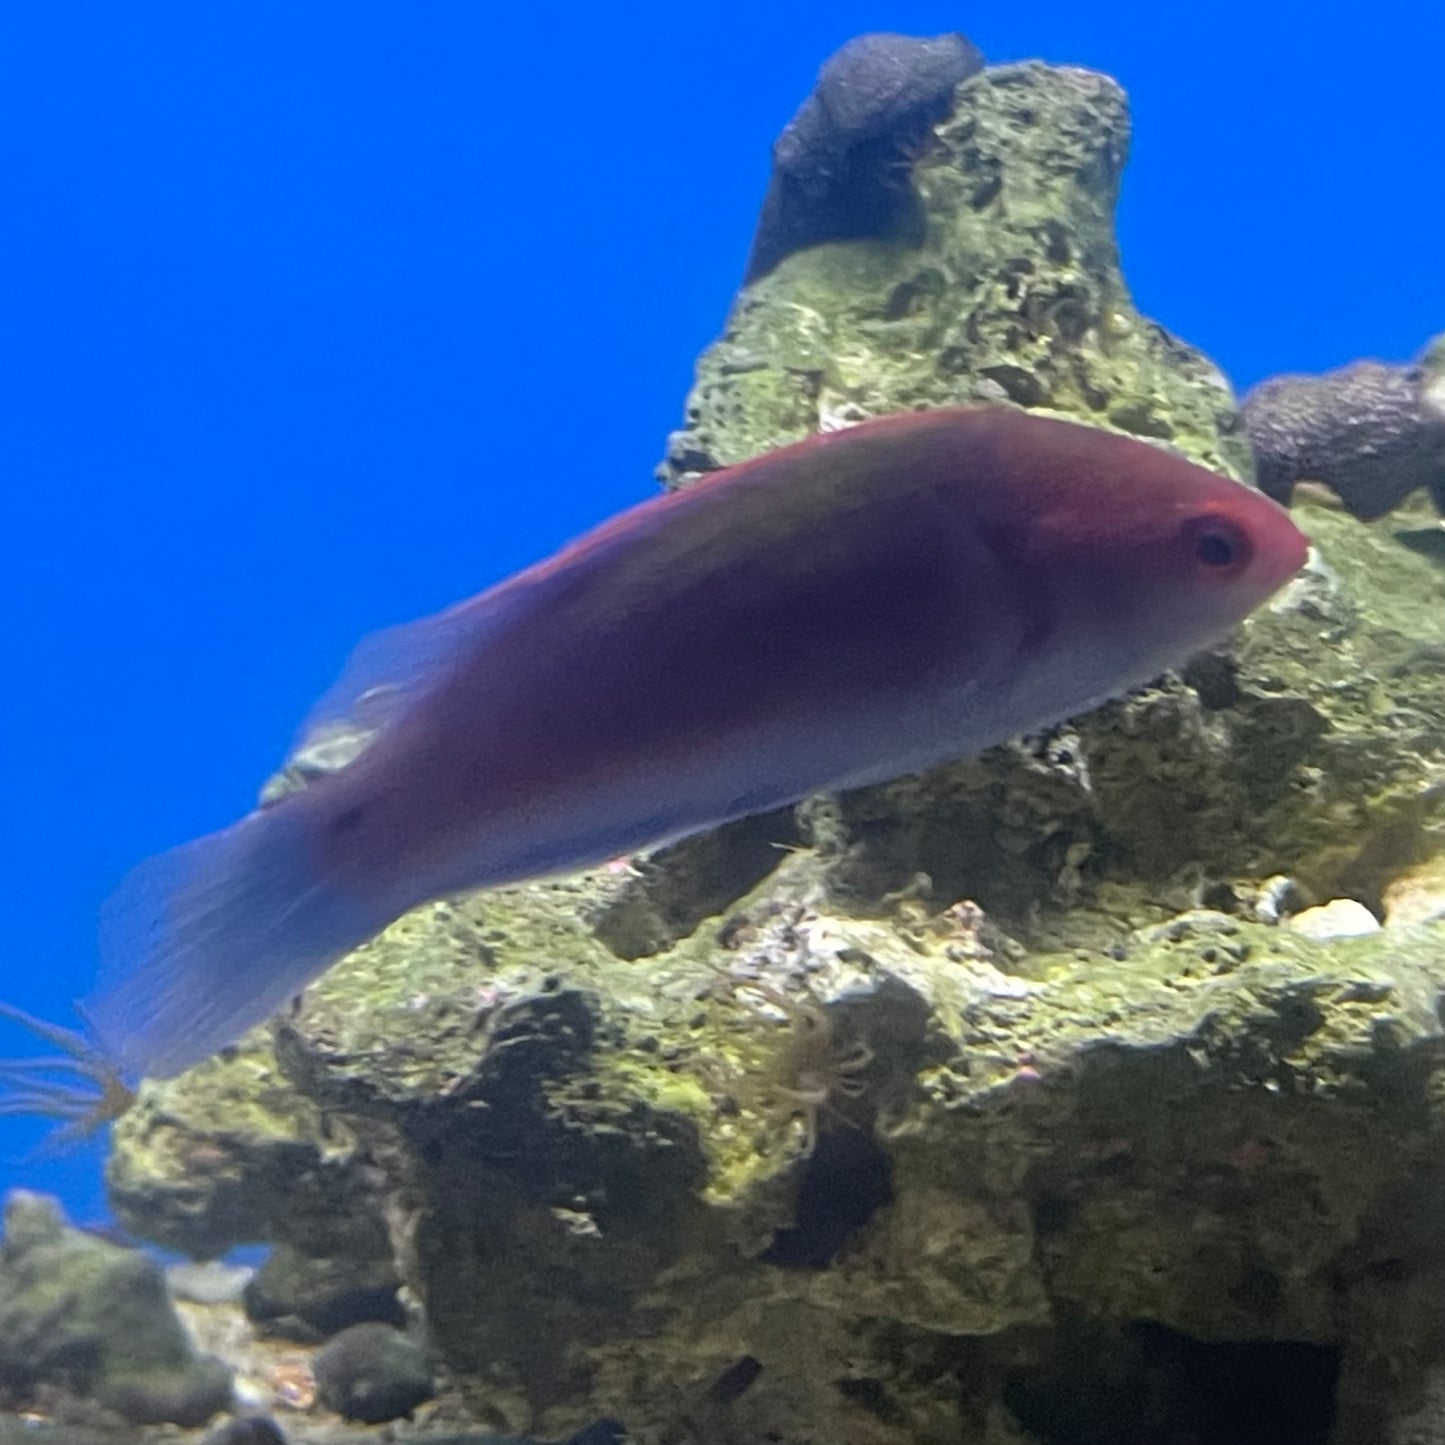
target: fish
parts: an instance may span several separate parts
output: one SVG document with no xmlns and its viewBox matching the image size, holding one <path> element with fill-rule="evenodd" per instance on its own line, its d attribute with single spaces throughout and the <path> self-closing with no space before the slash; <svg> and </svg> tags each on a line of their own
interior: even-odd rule
<svg viewBox="0 0 1445 1445">
<path fill-rule="evenodd" d="M 438 897 L 592 867 L 823 791 L 860 787 L 970 756 L 1152 680 L 1229 631 L 1301 569 L 1308 545 L 1283 508 L 1257 491 L 1147 442 L 1063 419 L 984 405 L 890 415 L 786 445 L 625 510 L 552 556 L 441 613 L 367 639 L 301 728 L 300 739 L 353 725 L 368 739 L 351 762 L 215 833 L 139 864 L 101 911 L 99 984 L 83 1010 L 102 1056 L 124 1077 L 172 1077 L 229 1045 L 406 911 Z"/>
</svg>

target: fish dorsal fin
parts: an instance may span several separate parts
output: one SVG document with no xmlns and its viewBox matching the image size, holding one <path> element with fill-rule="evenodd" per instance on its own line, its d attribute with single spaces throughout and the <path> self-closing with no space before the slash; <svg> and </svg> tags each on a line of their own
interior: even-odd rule
<svg viewBox="0 0 1445 1445">
<path fill-rule="evenodd" d="M 500 609 L 492 591 L 428 617 L 384 629 L 364 637 L 353 650 L 339 678 L 311 708 L 293 740 L 293 755 L 321 739 L 352 735 L 369 739 L 388 729 L 445 674 L 460 650 L 473 648 L 494 625 Z"/>
<path fill-rule="evenodd" d="M 445 676 L 460 652 L 475 652 L 511 618 L 523 618 L 559 604 L 564 599 L 587 589 L 603 561 L 618 551 L 625 552 L 636 537 L 648 535 L 665 513 L 658 506 L 677 506 L 673 498 L 661 498 L 589 533 L 548 560 L 532 566 L 476 596 L 430 616 L 373 633 L 357 644 L 340 676 L 310 710 L 294 740 L 291 757 L 318 745 L 330 750 L 338 747 L 343 766 L 392 725 Z M 651 525 L 639 525 L 638 516 L 647 511 Z"/>
</svg>

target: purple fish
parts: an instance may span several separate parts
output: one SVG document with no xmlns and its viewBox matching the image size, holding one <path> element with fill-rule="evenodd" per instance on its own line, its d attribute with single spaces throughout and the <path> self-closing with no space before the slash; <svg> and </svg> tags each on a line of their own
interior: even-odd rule
<svg viewBox="0 0 1445 1445">
<path fill-rule="evenodd" d="M 1300 569 L 1307 544 L 1283 510 L 1264 496 L 1138 440 L 1012 410 L 977 408 L 896 415 L 780 449 L 624 512 L 551 558 L 439 615 L 371 638 L 307 722 L 308 731 L 383 706 L 374 738 L 349 766 L 219 832 L 139 865 L 104 908 L 102 987 L 86 1011 L 101 1047 L 126 1074 L 173 1075 L 239 1037 L 341 957 L 409 909 L 441 894 L 578 869 L 827 790 L 871 783 L 967 756 L 1147 681 L 1231 628 Z"/>
</svg>

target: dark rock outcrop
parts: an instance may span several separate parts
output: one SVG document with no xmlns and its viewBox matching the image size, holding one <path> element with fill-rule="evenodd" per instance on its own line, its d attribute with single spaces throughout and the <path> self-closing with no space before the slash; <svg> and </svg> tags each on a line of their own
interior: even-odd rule
<svg viewBox="0 0 1445 1445">
<path fill-rule="evenodd" d="M 1445 396 L 1430 391 L 1430 373 L 1423 365 L 1392 365 L 1366 359 L 1321 375 L 1279 375 L 1260 383 L 1243 400 L 1243 417 L 1256 454 L 1259 484 L 1268 494 L 1285 503 L 1297 482 L 1319 482 L 1329 487 L 1353 515 L 1368 520 L 1384 516 L 1416 490 L 1427 489 L 1445 511 Z"/>
<path fill-rule="evenodd" d="M 337 1335 L 317 1355 L 314 1368 L 319 1400 L 327 1408 L 348 1419 L 376 1425 L 406 1416 L 433 1395 L 432 1369 L 426 1351 L 404 1333 L 383 1323 L 355 1324 Z"/>
<path fill-rule="evenodd" d="M 930 40 L 880 32 L 859 37 L 842 46 L 822 67 L 814 90 L 774 144 L 772 172 L 746 268 L 747 284 L 770 272 L 788 254 L 830 241 L 921 235 L 919 207 L 908 176 L 914 151 L 928 140 L 932 126 L 950 110 L 956 86 L 983 66 L 982 55 L 962 34 L 945 34 Z"/>
<path fill-rule="evenodd" d="M 45 1388 L 90 1398 L 133 1424 L 171 1423 L 197 1427 L 228 1406 L 231 1395 L 229 1371 L 217 1360 L 196 1356 L 171 1305 L 161 1267 L 147 1255 L 69 1227 L 52 1199 L 16 1191 L 6 1203 L 4 1244 L 0 1248 L 0 1387 L 13 1404 L 24 1404 Z"/>
</svg>

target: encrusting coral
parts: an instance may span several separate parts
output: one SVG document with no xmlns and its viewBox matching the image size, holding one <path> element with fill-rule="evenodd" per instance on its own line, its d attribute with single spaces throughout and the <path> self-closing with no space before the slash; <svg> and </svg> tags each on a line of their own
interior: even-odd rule
<svg viewBox="0 0 1445 1445">
<path fill-rule="evenodd" d="M 1433 371 L 1429 350 L 1418 364 L 1402 366 L 1363 360 L 1322 375 L 1283 375 L 1269 378 L 1251 390 L 1242 403 L 1244 422 L 1256 453 L 1259 485 L 1271 496 L 1287 501 L 1294 485 L 1305 480 L 1328 485 L 1351 513 L 1368 520 L 1385 515 L 1418 489 L 1428 489 L 1439 505 L 1445 497 L 1445 395 Z"/>
</svg>

